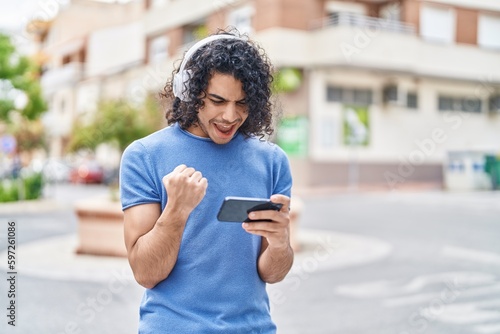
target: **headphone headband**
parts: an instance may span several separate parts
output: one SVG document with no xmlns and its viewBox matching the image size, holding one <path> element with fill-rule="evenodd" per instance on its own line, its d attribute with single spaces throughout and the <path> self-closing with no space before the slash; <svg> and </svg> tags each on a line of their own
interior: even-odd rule
<svg viewBox="0 0 500 334">
<path fill-rule="evenodd" d="M 190 78 L 190 70 L 184 70 L 184 68 L 194 53 L 203 46 L 213 41 L 221 39 L 237 39 L 242 40 L 241 38 L 230 34 L 217 34 L 205 38 L 199 41 L 192 46 L 186 53 L 180 65 L 178 73 L 175 74 L 173 82 L 173 90 L 174 96 L 178 98 L 183 101 L 189 100 L 184 91 L 184 85 L 187 91 L 187 84 Z"/>
</svg>

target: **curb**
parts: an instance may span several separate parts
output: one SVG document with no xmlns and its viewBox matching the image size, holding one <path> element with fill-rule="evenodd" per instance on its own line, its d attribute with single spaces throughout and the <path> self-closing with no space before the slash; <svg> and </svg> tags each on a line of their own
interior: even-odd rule
<svg viewBox="0 0 500 334">
<path fill-rule="evenodd" d="M 43 199 L 41 200 L 31 200 L 12 202 L 0 203 L 0 215 L 23 214 L 27 213 L 31 214 L 38 213 L 46 213 L 50 212 L 59 211 L 65 208 L 65 206 L 55 200 Z"/>
</svg>

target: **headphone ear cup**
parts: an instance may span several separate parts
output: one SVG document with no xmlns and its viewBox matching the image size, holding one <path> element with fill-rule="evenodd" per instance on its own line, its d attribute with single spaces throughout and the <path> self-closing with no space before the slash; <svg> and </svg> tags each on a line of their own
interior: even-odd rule
<svg viewBox="0 0 500 334">
<path fill-rule="evenodd" d="M 174 77 L 172 90 L 173 89 L 174 96 L 179 98 L 182 101 L 187 101 L 188 97 L 187 93 L 189 89 L 188 83 L 191 76 L 191 71 L 189 70 L 183 70 L 183 71 L 176 73 Z"/>
<path fill-rule="evenodd" d="M 181 72 L 179 72 L 174 75 L 173 84 L 173 88 L 172 86 L 174 96 L 180 99 L 181 100 L 183 100 L 183 96 L 182 92 L 183 88 L 183 77 Z"/>
</svg>

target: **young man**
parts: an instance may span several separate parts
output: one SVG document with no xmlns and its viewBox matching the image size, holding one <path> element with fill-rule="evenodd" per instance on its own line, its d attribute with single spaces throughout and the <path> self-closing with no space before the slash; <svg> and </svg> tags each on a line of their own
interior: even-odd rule
<svg viewBox="0 0 500 334">
<path fill-rule="evenodd" d="M 146 288 L 140 310 L 139 333 L 276 333 L 276 327 L 270 317 L 266 284 L 281 281 L 290 269 L 293 259 L 289 236 L 289 211 L 292 180 L 287 157 L 279 147 L 264 140 L 264 135 L 273 133 L 270 97 L 271 67 L 265 53 L 251 41 L 223 32 L 199 41 L 186 54 L 172 80 L 166 84 L 163 96 L 174 101 L 166 116 L 170 126 L 132 143 L 124 152 L 121 168 L 121 197 L 125 218 L 125 241 L 128 252 L 128 258 L 137 282 Z M 269 210 L 250 213 L 249 218 L 258 222 L 238 224 L 217 221 L 217 213 L 226 196 L 270 198 L 274 202 L 283 204 L 280 211 Z"/>
</svg>

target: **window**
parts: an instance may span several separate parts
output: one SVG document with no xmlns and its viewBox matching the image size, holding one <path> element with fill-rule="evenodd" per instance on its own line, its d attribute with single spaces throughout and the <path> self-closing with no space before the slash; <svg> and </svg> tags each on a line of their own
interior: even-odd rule
<svg viewBox="0 0 500 334">
<path fill-rule="evenodd" d="M 363 106 L 372 104 L 372 91 L 369 89 L 357 89 L 345 88 L 334 86 L 327 86 L 327 101 L 332 102 L 339 102 L 345 104 L 359 105 L 363 105 Z"/>
<path fill-rule="evenodd" d="M 380 17 L 385 20 L 387 21 L 398 22 L 400 21 L 401 13 L 401 5 L 398 3 L 387 3 L 389 4 L 383 6 L 380 10 Z"/>
<path fill-rule="evenodd" d="M 250 6 L 246 6 L 234 10 L 229 13 L 228 18 L 228 25 L 236 28 L 240 33 L 245 34 L 251 34 L 253 31 L 252 21 L 252 17 L 254 13 L 254 8 Z"/>
<path fill-rule="evenodd" d="M 416 92 L 409 92 L 405 89 L 401 89 L 399 86 L 394 84 L 395 85 L 388 85 L 384 87 L 382 92 L 384 104 L 395 105 L 405 107 L 408 109 L 418 109 L 418 96 Z"/>
<path fill-rule="evenodd" d="M 62 57 L 62 64 L 65 65 L 70 63 L 71 61 L 71 55 L 66 55 Z"/>
<path fill-rule="evenodd" d="M 478 28 L 478 43 L 481 47 L 497 49 L 500 49 L 500 16 L 493 16 L 481 14 L 479 17 Z"/>
<path fill-rule="evenodd" d="M 455 12 L 450 8 L 443 8 L 424 5 L 421 10 L 420 21 L 420 32 L 422 37 L 426 40 L 434 42 L 440 42 L 450 44 L 454 42 L 455 38 Z"/>
<path fill-rule="evenodd" d="M 409 109 L 418 109 L 418 97 L 416 93 L 408 93 L 407 96 L 407 100 L 406 107 Z"/>
<path fill-rule="evenodd" d="M 342 102 L 342 95 L 343 91 L 342 88 L 336 87 L 328 87 L 327 90 L 327 101 L 338 102 Z"/>
<path fill-rule="evenodd" d="M 500 94 L 498 95 L 494 95 L 490 97 L 489 102 L 489 111 L 491 112 L 495 112 L 500 113 Z"/>
<path fill-rule="evenodd" d="M 169 37 L 165 36 L 159 36 L 150 40 L 149 48 L 148 53 L 148 63 L 155 63 L 159 62 L 168 58 Z"/>
<path fill-rule="evenodd" d="M 183 43 L 184 45 L 188 45 L 204 38 L 208 36 L 209 34 L 208 28 L 203 20 L 193 22 L 183 27 Z"/>
<path fill-rule="evenodd" d="M 471 98 L 467 98 L 444 96 L 439 96 L 438 101 L 438 111 L 455 111 L 470 112 L 481 113 L 482 103 L 481 99 Z"/>
</svg>

